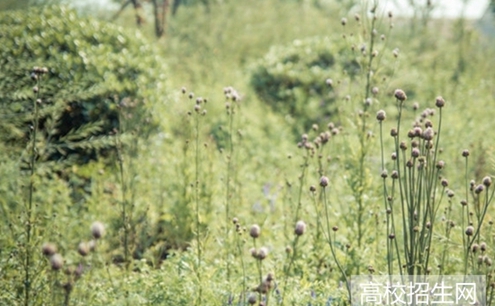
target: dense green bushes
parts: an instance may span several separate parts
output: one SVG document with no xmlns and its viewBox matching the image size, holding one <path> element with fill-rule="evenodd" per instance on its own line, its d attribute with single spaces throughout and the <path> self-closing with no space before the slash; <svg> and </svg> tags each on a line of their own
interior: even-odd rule
<svg viewBox="0 0 495 306">
<path fill-rule="evenodd" d="M 329 117 L 332 113 L 336 96 L 331 88 L 325 82 L 326 78 L 341 76 L 346 73 L 353 78 L 360 70 L 360 66 L 357 61 L 344 55 L 345 45 L 339 44 L 329 38 L 316 37 L 302 40 L 296 40 L 290 45 L 273 47 L 264 58 L 257 63 L 252 74 L 251 83 L 260 98 L 267 103 L 276 111 L 302 121 L 307 129 L 313 123 Z"/>
<path fill-rule="evenodd" d="M 50 69 L 43 82 L 41 96 L 43 100 L 40 116 L 40 128 L 46 132 L 41 137 L 51 140 L 47 156 L 51 159 L 63 159 L 71 153 L 78 153 L 78 160 L 83 161 L 98 152 L 113 145 L 112 141 L 103 137 L 119 127 L 118 109 L 119 105 L 128 110 L 135 121 L 139 122 L 140 132 L 148 132 L 153 128 L 148 105 L 157 101 L 156 88 L 164 90 L 163 66 L 159 63 L 153 50 L 138 33 L 132 34 L 112 25 L 99 22 L 93 19 L 79 18 L 74 11 L 58 7 L 5 12 L 0 15 L 0 64 L 2 68 L 0 72 L 0 129 L 3 142 L 14 144 L 17 151 L 25 147 L 25 141 L 31 119 L 34 95 L 32 91 L 34 83 L 29 77 L 29 71 L 35 66 L 44 66 Z"/>
</svg>

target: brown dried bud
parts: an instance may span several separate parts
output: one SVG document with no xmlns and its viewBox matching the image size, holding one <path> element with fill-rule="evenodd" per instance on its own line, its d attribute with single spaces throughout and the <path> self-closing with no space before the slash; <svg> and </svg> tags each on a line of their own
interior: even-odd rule
<svg viewBox="0 0 495 306">
<path fill-rule="evenodd" d="M 413 148 L 411 151 L 411 156 L 414 158 L 416 158 L 420 156 L 420 152 L 418 148 Z"/>
<path fill-rule="evenodd" d="M 78 246 L 77 250 L 80 255 L 84 257 L 88 255 L 90 251 L 90 249 L 88 243 L 84 242 L 81 242 Z"/>
<path fill-rule="evenodd" d="M 256 224 L 255 224 L 251 226 L 250 231 L 250 236 L 255 239 L 259 237 L 260 235 L 261 230 L 259 226 Z"/>
<path fill-rule="evenodd" d="M 384 110 L 379 110 L 377 113 L 376 117 L 379 122 L 380 120 L 380 122 L 386 119 L 386 114 Z"/>
<path fill-rule="evenodd" d="M 53 270 L 57 271 L 61 269 L 62 268 L 64 263 L 63 259 L 61 255 L 57 253 L 58 254 L 53 254 L 50 258 L 50 264 Z"/>
<path fill-rule="evenodd" d="M 390 134 L 392 137 L 396 137 L 398 134 L 398 132 L 396 128 L 392 128 Z"/>
<path fill-rule="evenodd" d="M 491 185 L 492 181 L 490 177 L 488 176 L 487 176 L 483 178 L 482 182 L 484 186 L 488 188 Z"/>
<path fill-rule="evenodd" d="M 258 257 L 257 257 L 259 260 L 263 260 L 267 257 L 268 253 L 268 249 L 265 247 L 261 247 L 258 253 Z"/>
<path fill-rule="evenodd" d="M 425 129 L 423 133 L 423 139 L 428 140 L 426 141 L 431 141 L 433 139 L 434 135 L 434 130 L 430 127 L 429 127 Z"/>
<path fill-rule="evenodd" d="M 323 187 L 327 187 L 329 183 L 329 181 L 328 177 L 324 176 L 323 175 L 320 179 L 320 186 Z"/>
<path fill-rule="evenodd" d="M 466 148 L 464 151 L 463 149 L 462 156 L 464 157 L 468 157 L 469 156 L 469 152 Z"/>
<path fill-rule="evenodd" d="M 447 187 L 448 185 L 448 180 L 447 179 L 443 179 L 441 180 L 441 184 L 443 187 Z"/>
<path fill-rule="evenodd" d="M 297 236 L 299 236 L 303 235 L 306 229 L 306 225 L 305 222 L 300 220 L 300 221 L 297 222 L 295 227 L 295 231 L 294 231 Z"/>
<path fill-rule="evenodd" d="M 395 98 L 398 100 L 402 102 L 406 100 L 407 98 L 407 97 L 404 91 L 400 89 L 396 89 L 394 93 Z"/>
<path fill-rule="evenodd" d="M 444 107 L 445 103 L 445 100 L 440 96 L 439 95 L 436 99 L 436 101 L 435 105 L 439 108 L 440 108 Z"/>
<path fill-rule="evenodd" d="M 92 236 L 96 239 L 100 239 L 104 235 L 105 231 L 105 227 L 104 226 L 101 222 L 97 221 L 92 224 L 90 229 L 91 229 Z"/>
<path fill-rule="evenodd" d="M 468 226 L 465 231 L 465 234 L 468 236 L 472 236 L 474 233 L 474 227 L 472 226 Z"/>
<path fill-rule="evenodd" d="M 57 248 L 55 244 L 51 243 L 44 243 L 42 246 L 42 254 L 46 256 L 50 256 L 54 255 L 57 251 Z"/>
<path fill-rule="evenodd" d="M 442 160 L 441 160 L 437 162 L 436 166 L 437 170 L 438 168 L 439 170 L 444 168 L 445 166 L 445 162 Z"/>
<path fill-rule="evenodd" d="M 257 298 L 255 294 L 251 294 L 248 299 L 248 303 L 251 305 L 253 305 L 257 302 Z"/>
</svg>

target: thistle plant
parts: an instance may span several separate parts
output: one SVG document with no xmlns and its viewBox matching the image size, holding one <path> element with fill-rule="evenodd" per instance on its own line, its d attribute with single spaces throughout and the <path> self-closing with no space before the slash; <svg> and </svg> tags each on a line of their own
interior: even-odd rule
<svg viewBox="0 0 495 306">
<path fill-rule="evenodd" d="M 329 179 L 325 176 L 321 176 L 319 184 L 321 188 L 322 192 L 322 200 L 324 209 L 324 213 L 326 229 L 326 236 L 327 242 L 330 248 L 332 256 L 344 280 L 345 284 L 348 294 L 349 301 L 351 301 L 351 290 L 349 281 L 346 272 L 337 256 L 334 244 L 335 242 L 335 234 L 338 230 L 337 226 L 330 227 L 330 219 L 328 209 L 327 195 L 326 190 L 329 184 Z M 332 238 L 332 233 L 334 237 Z"/>
<path fill-rule="evenodd" d="M 39 157 L 37 145 L 37 140 L 39 125 L 39 115 L 42 102 L 41 96 L 42 90 L 41 86 L 43 76 L 49 72 L 47 68 L 34 67 L 31 73 L 31 79 L 37 83 L 33 88 L 35 96 L 33 100 L 33 107 L 32 122 L 30 128 L 30 142 L 28 146 L 29 158 L 28 162 L 29 176 L 29 180 L 27 194 L 27 202 L 25 208 L 25 214 L 23 223 L 25 224 L 24 232 L 25 240 L 22 252 L 24 259 L 23 265 L 24 275 L 23 281 L 24 289 L 24 305 L 29 306 L 32 300 L 32 288 L 35 271 L 33 269 L 35 264 L 33 254 L 34 254 L 35 242 L 34 237 L 37 233 L 37 205 L 35 205 L 33 197 L 35 192 L 36 170 L 37 161 Z"/>
<path fill-rule="evenodd" d="M 288 249 L 286 260 L 283 270 L 284 276 L 283 284 L 282 289 L 282 296 L 280 300 L 280 304 L 284 305 L 285 294 L 286 296 L 287 282 L 290 275 L 291 269 L 298 255 L 297 250 L 298 252 L 298 245 L 299 239 L 306 231 L 306 223 L 300 219 L 295 226 L 294 233 L 295 235 L 292 244 Z"/>
<path fill-rule="evenodd" d="M 229 238 L 230 228 L 229 224 L 232 219 L 230 205 L 233 198 L 233 194 L 235 193 L 235 186 L 233 186 L 232 178 L 235 165 L 234 138 L 234 120 L 239 108 L 240 96 L 234 88 L 230 87 L 225 87 L 224 92 L 226 99 L 226 107 L 228 127 L 228 132 L 226 152 L 226 165 L 225 188 L 225 235 L 224 239 L 225 243 L 225 259 L 227 275 L 227 281 L 230 286 L 231 275 L 230 258 L 229 259 L 230 251 L 230 240 Z"/>
<path fill-rule="evenodd" d="M 194 111 L 189 113 L 194 117 L 193 124 L 194 125 L 193 132 L 194 133 L 193 137 L 195 141 L 194 152 L 194 166 L 195 180 L 193 185 L 194 189 L 194 211 L 195 217 L 194 221 L 195 225 L 195 231 L 196 247 L 197 259 L 195 269 L 196 276 L 198 281 L 198 297 L 196 301 L 196 305 L 202 305 L 203 291 L 202 276 L 201 269 L 202 271 L 203 251 L 201 237 L 200 204 L 200 186 L 203 182 L 200 181 L 200 161 L 201 157 L 200 148 L 200 131 L 201 125 L 200 125 L 202 118 L 206 115 L 207 111 L 203 107 L 207 102 L 207 100 L 200 97 L 196 98 L 193 110 Z M 190 93 L 188 96 L 191 101 L 194 97 L 194 94 Z"/>
</svg>

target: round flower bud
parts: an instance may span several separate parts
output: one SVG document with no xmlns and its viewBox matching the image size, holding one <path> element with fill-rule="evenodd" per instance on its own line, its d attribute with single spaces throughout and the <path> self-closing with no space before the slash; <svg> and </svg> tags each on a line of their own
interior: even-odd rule
<svg viewBox="0 0 495 306">
<path fill-rule="evenodd" d="M 447 179 L 443 179 L 441 180 L 441 184 L 443 187 L 447 187 L 448 185 L 448 180 Z"/>
<path fill-rule="evenodd" d="M 439 95 L 436 99 L 436 103 L 435 103 L 438 108 L 442 108 L 445 104 L 445 100 L 440 96 Z"/>
<path fill-rule="evenodd" d="M 441 168 L 442 170 L 445 166 L 445 162 L 443 160 L 439 160 L 436 165 L 436 168 L 440 170 Z"/>
<path fill-rule="evenodd" d="M 255 294 L 251 294 L 248 299 L 248 303 L 251 305 L 253 305 L 257 302 L 257 298 Z"/>
<path fill-rule="evenodd" d="M 428 140 L 426 141 L 431 141 L 433 139 L 434 135 L 434 130 L 430 127 L 429 127 L 425 129 L 423 133 L 423 139 Z"/>
<path fill-rule="evenodd" d="M 323 187 L 327 187 L 329 183 L 329 181 L 328 177 L 324 176 L 323 175 L 320 179 L 320 186 Z"/>
<path fill-rule="evenodd" d="M 390 132 L 390 134 L 392 137 L 396 137 L 398 134 L 398 132 L 396 128 L 392 128 Z"/>
<path fill-rule="evenodd" d="M 481 193 L 484 189 L 484 185 L 483 185 L 479 184 L 481 185 L 476 186 L 475 190 L 474 190 L 476 194 L 477 194 Z"/>
<path fill-rule="evenodd" d="M 260 235 L 261 230 L 259 226 L 256 224 L 255 224 L 251 226 L 250 231 L 250 236 L 255 239 L 259 237 Z"/>
<path fill-rule="evenodd" d="M 341 23 L 344 27 L 346 25 L 347 21 L 347 19 L 346 18 L 342 18 L 341 21 Z"/>
<path fill-rule="evenodd" d="M 61 269 L 63 266 L 64 262 L 62 257 L 60 254 L 56 253 L 57 254 L 53 254 L 50 258 L 50 264 L 53 270 L 57 271 Z"/>
<path fill-rule="evenodd" d="M 251 248 L 250 251 L 251 256 L 255 258 L 258 258 L 258 252 L 255 248 Z"/>
<path fill-rule="evenodd" d="M 464 151 L 463 149 L 462 156 L 464 157 L 468 157 L 469 155 L 469 151 L 465 149 Z"/>
<path fill-rule="evenodd" d="M 488 176 L 487 176 L 483 178 L 482 182 L 485 187 L 489 187 L 491 185 L 492 181 L 490 177 Z"/>
<path fill-rule="evenodd" d="M 474 233 L 474 227 L 472 226 L 468 226 L 465 231 L 465 234 L 468 236 L 472 236 Z"/>
<path fill-rule="evenodd" d="M 394 93 L 395 98 L 400 101 L 401 101 L 401 102 L 406 100 L 407 98 L 406 93 L 401 89 L 396 89 Z"/>
<path fill-rule="evenodd" d="M 377 113 L 376 117 L 379 122 L 380 120 L 380 122 L 386 119 L 386 114 L 384 110 L 379 110 Z"/>
<path fill-rule="evenodd" d="M 326 80 L 326 85 L 330 87 L 334 86 L 333 85 L 333 80 L 329 78 L 327 79 Z"/>
<path fill-rule="evenodd" d="M 104 236 L 105 230 L 104 226 L 101 222 L 97 221 L 92 224 L 90 229 L 91 229 L 92 236 L 96 239 L 99 239 Z"/>
<path fill-rule="evenodd" d="M 84 242 L 81 242 L 78 246 L 77 250 L 80 255 L 84 257 L 88 255 L 90 251 L 90 249 L 88 243 Z"/>
<path fill-rule="evenodd" d="M 295 227 L 295 231 L 294 231 L 297 236 L 299 236 L 303 235 L 306 229 L 306 225 L 305 222 L 300 220 L 300 221 L 297 222 Z"/>
<path fill-rule="evenodd" d="M 42 246 L 42 254 L 46 256 L 50 256 L 54 255 L 57 251 L 57 248 L 55 244 L 51 243 L 44 243 Z"/>
<path fill-rule="evenodd" d="M 265 247 L 261 247 L 258 253 L 258 259 L 262 260 L 266 258 L 268 254 L 268 249 Z"/>
</svg>

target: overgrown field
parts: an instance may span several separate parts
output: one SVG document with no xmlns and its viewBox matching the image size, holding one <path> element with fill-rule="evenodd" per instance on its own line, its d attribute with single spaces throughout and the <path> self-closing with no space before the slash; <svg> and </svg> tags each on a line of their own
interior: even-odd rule
<svg viewBox="0 0 495 306">
<path fill-rule="evenodd" d="M 417 19 L 404 18 L 383 10 L 377 1 L 311 1 L 241 0 L 188 2 L 168 19 L 166 33 L 159 41 L 152 37 L 151 12 L 141 29 L 136 30 L 131 9 L 113 21 L 100 21 L 63 7 L 48 7 L 0 12 L 0 288 L 0 305 L 349 305 L 350 278 L 354 275 L 486 275 L 485 304 L 494 305 L 494 185 L 495 149 L 493 141 L 495 126 L 495 48 L 491 39 L 479 33 L 475 20 L 440 20 L 429 18 L 429 7 L 417 7 Z"/>
</svg>

